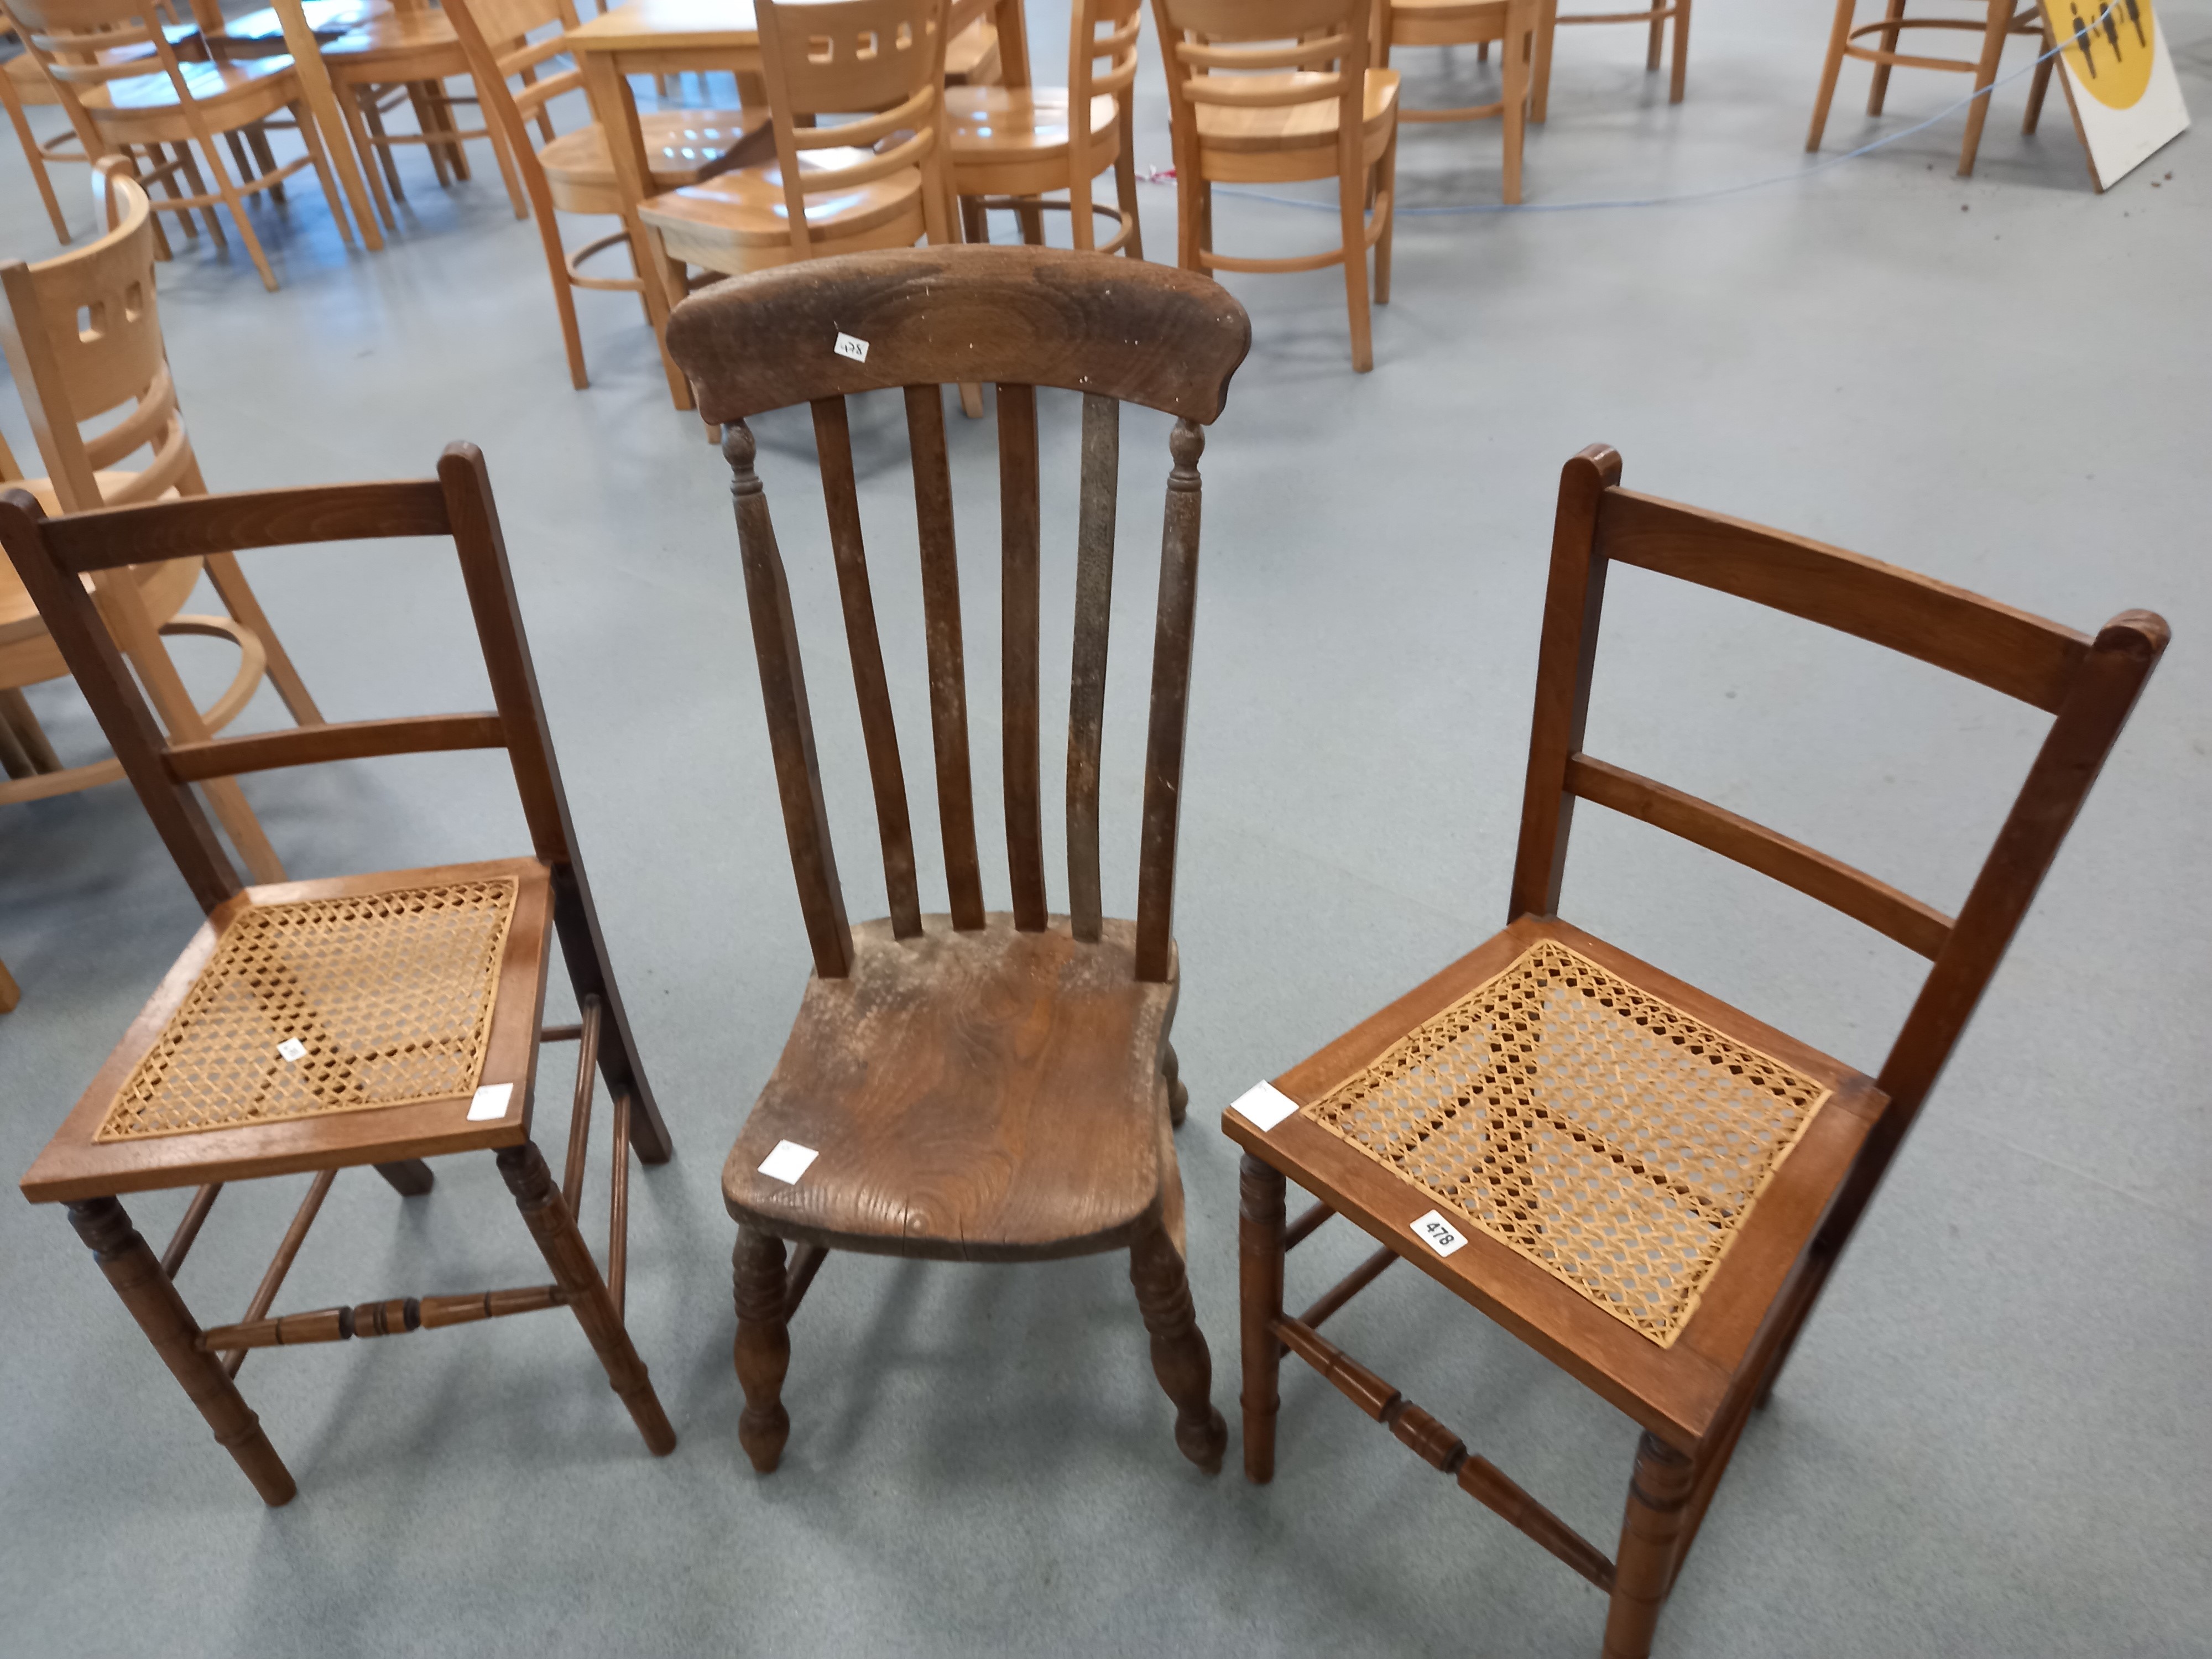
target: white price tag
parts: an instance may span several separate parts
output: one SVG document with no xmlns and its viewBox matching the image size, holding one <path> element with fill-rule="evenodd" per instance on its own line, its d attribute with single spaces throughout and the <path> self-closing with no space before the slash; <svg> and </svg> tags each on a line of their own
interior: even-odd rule
<svg viewBox="0 0 2212 1659">
<path fill-rule="evenodd" d="M 277 1052 L 287 1062 L 296 1062 L 307 1054 L 307 1045 L 295 1037 L 288 1039 L 277 1045 Z"/>
<path fill-rule="evenodd" d="M 858 362 L 866 362 L 870 349 L 869 343 L 839 331 L 836 336 L 833 349 L 836 354 Z"/>
<path fill-rule="evenodd" d="M 819 1155 L 817 1151 L 787 1140 L 780 1140 L 769 1155 L 758 1167 L 759 1172 L 787 1184 L 794 1184 Z"/>
<path fill-rule="evenodd" d="M 1233 1102 L 1231 1107 L 1263 1132 L 1271 1130 L 1299 1109 L 1299 1104 L 1267 1082 L 1261 1082 Z"/>
<path fill-rule="evenodd" d="M 1410 1230 L 1442 1256 L 1449 1256 L 1465 1245 L 1466 1238 L 1436 1210 L 1431 1210 L 1410 1224 Z"/>
<path fill-rule="evenodd" d="M 510 1083 L 480 1087 L 475 1092 L 467 1115 L 468 1121 L 495 1121 L 506 1117 L 509 1108 L 514 1085 Z"/>
</svg>

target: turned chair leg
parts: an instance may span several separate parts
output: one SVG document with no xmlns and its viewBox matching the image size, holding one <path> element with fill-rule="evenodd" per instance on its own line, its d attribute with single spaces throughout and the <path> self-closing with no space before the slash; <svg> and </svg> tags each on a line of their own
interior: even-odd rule
<svg viewBox="0 0 2212 1659">
<path fill-rule="evenodd" d="M 607 1374 L 611 1384 L 629 1412 L 648 1448 L 657 1456 L 673 1450 L 677 1439 L 589 1249 L 559 1188 L 535 1144 L 527 1140 L 497 1152 L 496 1164 L 567 1302 L 571 1306 Z"/>
<path fill-rule="evenodd" d="M 734 1297 L 738 1322 L 733 1354 L 734 1366 L 747 1402 L 739 1419 L 739 1441 L 757 1472 L 764 1475 L 776 1469 L 789 1432 L 789 1417 L 780 1399 L 789 1361 L 785 1243 L 781 1238 L 750 1228 L 741 1228 L 732 1258 Z"/>
<path fill-rule="evenodd" d="M 1696 1483 L 1697 1467 L 1692 1459 L 1647 1431 L 1640 1438 L 1627 1500 L 1604 1640 L 1603 1659 L 1648 1659 L 1659 1614 L 1670 1589 L 1687 1503 Z"/>
<path fill-rule="evenodd" d="M 209 1425 L 217 1443 L 226 1449 L 268 1505 L 281 1506 L 295 1496 L 296 1486 L 217 1357 L 195 1346 L 201 1331 L 157 1260 L 117 1200 L 111 1196 L 68 1204 L 69 1219 L 84 1243 L 94 1252 L 105 1275 Z"/>
<path fill-rule="evenodd" d="M 1242 1158 L 1240 1174 L 1240 1310 L 1244 1465 L 1249 1480 L 1267 1483 L 1273 1475 L 1281 1348 L 1272 1327 L 1281 1314 L 1285 1267 L 1285 1177 L 1249 1152 Z"/>
<path fill-rule="evenodd" d="M 1226 1422 L 1211 1402 L 1211 1361 L 1207 1345 L 1196 1323 L 1183 1261 L 1163 1224 L 1156 1222 L 1137 1238 L 1131 1249 L 1130 1277 L 1150 1340 L 1154 1376 L 1176 1409 L 1176 1440 L 1184 1455 L 1208 1474 L 1218 1474 L 1226 1443 Z"/>
<path fill-rule="evenodd" d="M 1187 1086 L 1180 1080 L 1179 1059 L 1171 1043 L 1165 1047 L 1162 1069 L 1169 1088 L 1170 1120 L 1172 1127 L 1180 1127 L 1185 1121 L 1189 1097 Z"/>
</svg>

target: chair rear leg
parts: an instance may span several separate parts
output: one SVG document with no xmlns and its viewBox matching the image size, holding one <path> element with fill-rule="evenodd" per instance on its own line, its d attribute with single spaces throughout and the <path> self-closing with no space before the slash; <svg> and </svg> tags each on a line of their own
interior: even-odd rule
<svg viewBox="0 0 2212 1659">
<path fill-rule="evenodd" d="M 1670 1587 L 1686 1507 L 1696 1481 L 1697 1467 L 1693 1460 L 1647 1431 L 1640 1438 L 1628 1496 L 1602 1651 L 1604 1659 L 1648 1659 L 1656 1624 Z"/>
<path fill-rule="evenodd" d="M 789 1433 L 789 1419 L 780 1397 L 789 1361 L 785 1244 L 781 1239 L 756 1229 L 741 1227 L 732 1258 L 734 1297 L 738 1323 L 732 1357 L 746 1403 L 739 1420 L 739 1442 L 757 1472 L 764 1475 L 776 1469 Z"/>
<path fill-rule="evenodd" d="M 105 1275 L 223 1446 L 268 1505 L 281 1506 L 295 1496 L 296 1486 L 216 1355 L 196 1348 L 200 1330 L 155 1255 L 118 1201 L 111 1196 L 68 1204 L 70 1221 L 84 1243 L 94 1252 Z"/>
<path fill-rule="evenodd" d="M 1679 0 L 1674 21 L 1669 103 L 1682 102 L 1686 87 L 1687 45 L 1692 10 L 1692 0 Z"/>
<path fill-rule="evenodd" d="M 4 105 L 58 240 L 65 246 L 70 239 L 68 225 L 55 192 L 38 138 L 30 126 L 13 86 L 0 74 L 0 102 Z"/>
<path fill-rule="evenodd" d="M 1854 19 L 1856 0 L 1837 0 L 1837 9 L 1806 145 L 1807 152 L 1819 151 Z"/>
<path fill-rule="evenodd" d="M 1285 1264 L 1285 1178 L 1262 1160 L 1247 1152 L 1241 1160 L 1239 1239 L 1243 1413 L 1245 1471 L 1249 1480 L 1263 1484 L 1273 1480 L 1281 1347 L 1271 1327 L 1281 1315 Z"/>
<path fill-rule="evenodd" d="M 497 1165 L 548 1265 L 606 1371 L 611 1384 L 630 1413 L 650 1452 L 661 1456 L 674 1449 L 676 1437 L 604 1281 L 570 1212 L 538 1149 L 527 1140 L 497 1152 Z"/>
<path fill-rule="evenodd" d="M 1211 1402 L 1211 1355 L 1194 1317 L 1183 1258 L 1170 1237 L 1164 1223 L 1155 1219 L 1132 1245 L 1129 1275 L 1151 1342 L 1152 1362 L 1156 1377 L 1176 1409 L 1176 1440 L 1184 1456 L 1211 1475 L 1218 1472 L 1226 1443 L 1226 1422 Z"/>
<path fill-rule="evenodd" d="M 1354 372 L 1369 373 L 1373 367 L 1368 255 L 1364 233 L 1364 189 L 1365 168 L 1349 160 L 1340 168 L 1339 185 L 1341 250 Z"/>
<path fill-rule="evenodd" d="M 2011 0 L 1990 0 L 1984 46 L 1976 73 L 1977 96 L 1970 106 L 1957 175 L 1971 177 L 1992 97 L 1992 91 L 2013 13 Z"/>
<path fill-rule="evenodd" d="M 1665 8 L 1667 0 L 1653 0 L 1649 32 L 1646 72 L 1656 70 L 1661 65 L 1666 29 Z"/>
<path fill-rule="evenodd" d="M 1902 31 L 1897 26 L 1905 16 L 1906 0 L 1889 0 L 1884 20 L 1886 26 L 1878 37 L 1881 52 L 1894 53 L 1897 50 Z M 1870 117 L 1882 114 L 1892 65 L 1878 63 L 1873 65 L 1867 111 Z"/>
<path fill-rule="evenodd" d="M 1170 1124 L 1178 1127 L 1185 1121 L 1189 1092 L 1179 1076 L 1179 1059 L 1171 1042 L 1164 1048 L 1162 1071 L 1168 1085 Z"/>
</svg>

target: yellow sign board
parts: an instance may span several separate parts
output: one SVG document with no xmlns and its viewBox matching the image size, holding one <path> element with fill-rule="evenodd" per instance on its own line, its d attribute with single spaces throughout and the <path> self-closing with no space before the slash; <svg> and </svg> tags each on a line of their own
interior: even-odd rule
<svg viewBox="0 0 2212 1659">
<path fill-rule="evenodd" d="M 2187 127 L 2188 117 L 2152 0 L 2040 0 L 2051 38 L 2058 43 L 2063 77 L 2099 190 L 2107 188 Z"/>
</svg>

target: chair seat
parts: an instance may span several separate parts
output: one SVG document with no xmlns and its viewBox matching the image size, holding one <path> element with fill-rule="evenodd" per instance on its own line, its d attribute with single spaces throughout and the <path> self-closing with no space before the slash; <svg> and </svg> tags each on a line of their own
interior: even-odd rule
<svg viewBox="0 0 2212 1659">
<path fill-rule="evenodd" d="M 732 274 L 784 262 L 790 255 L 787 210 L 780 166 L 741 168 L 649 198 L 638 210 L 644 222 L 660 232 L 671 256 Z M 815 252 L 856 251 L 883 246 L 906 246 L 919 239 L 923 230 L 924 181 L 919 168 L 903 168 L 889 175 L 856 185 L 828 187 L 807 194 L 807 226 Z M 808 169 L 851 167 L 872 158 L 868 151 L 840 148 L 802 152 L 802 166 Z"/>
<path fill-rule="evenodd" d="M 297 80 L 289 55 L 239 63 L 184 62 L 179 66 L 191 99 L 203 112 L 234 123 L 255 118 L 246 111 L 273 112 L 298 95 Z M 80 102 L 94 120 L 182 118 L 177 88 L 165 71 L 116 80 L 80 93 Z"/>
<path fill-rule="evenodd" d="M 948 136 L 955 164 L 1065 158 L 1068 149 L 1069 94 L 1066 88 L 1022 89 L 971 86 L 949 88 L 945 95 Z M 1102 167 L 1110 162 L 1118 147 L 1118 108 L 1112 94 L 1097 94 L 1091 102 L 1091 128 Z"/>
<path fill-rule="evenodd" d="M 1035 1259 L 1115 1248 L 1170 1197 L 1162 1193 L 1169 1091 L 1160 1069 L 1177 988 L 1134 980 L 1134 925 L 1108 920 L 1098 944 L 1075 943 L 1063 917 L 1041 933 L 1018 933 L 1009 915 L 992 915 L 983 930 L 956 933 L 945 917 L 926 917 L 921 937 L 897 941 L 882 920 L 854 927 L 853 972 L 844 980 L 811 979 L 782 1056 L 738 1137 L 723 1175 L 725 1201 L 735 1219 L 787 1238 L 866 1252 L 949 1259 Z M 759 1164 L 785 1139 L 819 1153 L 794 1184 L 759 1173 Z"/>
<path fill-rule="evenodd" d="M 530 1085 L 542 1004 L 552 904 L 549 866 L 524 859 L 248 888 L 211 914 L 21 1184 L 27 1198 L 45 1202 L 516 1145 L 527 1137 Z M 501 1110 L 471 1121 L 471 1102 L 508 1085 Z"/>
<path fill-rule="evenodd" d="M 456 66 L 447 72 L 455 75 L 467 73 L 459 40 L 450 19 L 440 9 L 386 13 L 321 45 L 320 51 L 335 82 L 358 82 L 374 71 L 400 65 L 431 70 L 448 60 Z"/>
<path fill-rule="evenodd" d="M 763 118 L 738 111 L 702 109 L 641 112 L 640 119 L 654 184 L 665 191 L 695 182 L 701 169 L 721 156 Z M 538 152 L 539 164 L 555 193 L 556 205 L 568 211 L 621 211 L 616 174 L 603 128 L 595 122 L 557 136 Z M 604 198 L 606 206 L 580 204 L 585 198 Z"/>
<path fill-rule="evenodd" d="M 1237 1139 L 1652 1426 L 1703 1437 L 1760 1325 L 1885 1103 L 1869 1079 L 1562 922 L 1526 918 L 1278 1082 L 1301 1110 L 1264 1133 L 1233 1109 L 1224 1126 Z M 1466 1242 L 1439 1255 L 1413 1224 L 1432 1211 Z"/>
<path fill-rule="evenodd" d="M 1284 106 L 1246 107 L 1198 102 L 1193 103 L 1196 128 L 1203 145 L 1209 152 L 1248 153 L 1334 147 L 1339 106 L 1334 98 Z M 1392 70 L 1368 70 L 1364 77 L 1363 127 L 1369 161 L 1378 157 L 1387 142 L 1397 102 L 1400 76 Z M 1256 92 L 1324 83 L 1334 77 L 1310 71 L 1296 71 L 1281 75 L 1237 76 L 1236 85 Z"/>
</svg>

